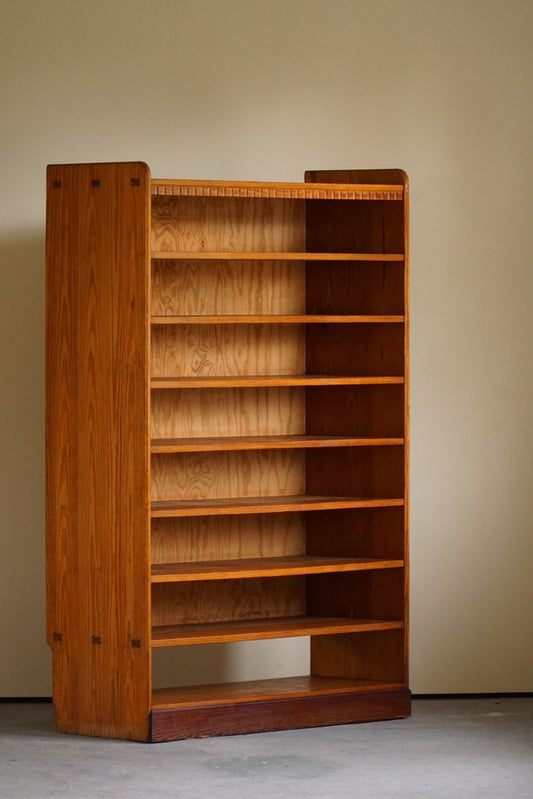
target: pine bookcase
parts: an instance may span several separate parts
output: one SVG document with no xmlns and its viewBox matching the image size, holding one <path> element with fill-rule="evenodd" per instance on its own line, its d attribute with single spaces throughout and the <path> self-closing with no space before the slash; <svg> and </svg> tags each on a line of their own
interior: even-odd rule
<svg viewBox="0 0 533 799">
<path fill-rule="evenodd" d="M 411 711 L 407 679 L 408 347 L 408 179 L 402 170 L 308 171 L 302 184 L 152 179 L 146 163 L 49 165 L 47 177 L 47 381 L 46 418 L 47 488 L 47 638 L 53 654 L 53 694 L 59 730 L 78 734 L 152 741 L 406 717 Z M 158 688 L 152 686 L 152 654 L 155 648 L 196 646 L 200 656 L 212 644 L 298 637 L 309 637 L 308 673 L 265 680 Z"/>
</svg>

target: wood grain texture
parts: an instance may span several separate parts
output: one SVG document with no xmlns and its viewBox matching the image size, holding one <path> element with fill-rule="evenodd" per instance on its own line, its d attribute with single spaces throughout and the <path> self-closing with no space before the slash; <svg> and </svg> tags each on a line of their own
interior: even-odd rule
<svg viewBox="0 0 533 799">
<path fill-rule="evenodd" d="M 371 570 L 349 573 L 313 575 L 308 578 L 306 583 L 307 593 L 307 608 L 310 615 L 384 619 L 391 620 L 403 620 L 404 596 L 404 575 L 402 569 L 388 569 L 386 570 Z"/>
<path fill-rule="evenodd" d="M 165 500 L 191 501 L 264 496 L 288 496 L 305 493 L 305 458 L 302 450 L 251 450 L 249 451 L 207 452 L 152 455 L 151 484 L 151 495 L 154 502 Z"/>
<path fill-rule="evenodd" d="M 311 185 L 303 183 L 188 180 L 152 179 L 151 190 L 154 196 L 222 197 L 243 198 L 304 199 L 367 200 L 401 200 L 403 195 L 403 183 L 377 185 L 370 183 L 366 185 L 341 184 L 333 185 L 329 183 Z"/>
<path fill-rule="evenodd" d="M 283 315 L 277 314 L 272 316 L 258 315 L 184 316 L 151 316 L 151 325 L 221 325 L 250 324 L 259 325 L 268 324 L 272 325 L 287 324 L 347 324 L 390 323 L 403 323 L 405 317 L 396 315 Z"/>
<path fill-rule="evenodd" d="M 270 388 L 242 388 L 206 389 L 199 391 L 193 389 L 153 391 L 151 407 L 151 430 L 153 438 L 195 438 L 215 436 L 294 435 L 305 433 L 305 393 L 302 387 L 274 387 Z"/>
<path fill-rule="evenodd" d="M 403 629 L 403 622 L 390 620 L 320 617 L 305 616 L 305 617 L 263 619 L 199 624 L 188 624 L 154 627 L 152 633 L 152 646 L 181 646 L 239 641 L 262 640 L 306 636 L 324 636 L 354 633 L 367 633 L 375 631 Z"/>
<path fill-rule="evenodd" d="M 303 511 L 331 510 L 349 508 L 403 507 L 404 502 L 403 498 L 366 498 L 352 497 L 300 495 L 296 496 L 254 497 L 209 500 L 185 501 L 168 500 L 152 501 L 151 506 L 151 518 L 159 518 L 196 516 L 280 513 Z"/>
<path fill-rule="evenodd" d="M 48 640 L 54 656 L 54 698 L 60 731 L 143 740 L 147 737 L 150 700 L 150 674 L 148 564 L 148 298 L 148 227 L 149 169 L 143 164 L 49 166 L 47 205 L 47 535 Z M 140 643 L 132 648 L 132 638 Z"/>
<path fill-rule="evenodd" d="M 154 740 L 394 717 L 409 713 L 408 667 L 408 444 L 409 440 L 408 181 L 402 170 L 354 170 L 307 172 L 305 185 L 214 181 L 152 181 L 145 164 L 112 164 L 49 168 L 47 234 L 47 475 L 48 639 L 54 653 L 54 692 L 60 729 L 71 732 Z M 258 640 L 311 635 L 311 676 L 292 680 L 174 690 L 153 695 L 154 710 L 149 731 L 151 648 Z M 150 515 L 152 577 L 148 558 Z"/>
<path fill-rule="evenodd" d="M 392 689 L 386 687 L 373 691 L 360 690 L 357 685 L 353 693 L 344 692 L 288 698 L 273 697 L 263 700 L 235 703 L 230 707 L 223 703 L 218 706 L 209 705 L 186 708 L 170 708 L 153 710 L 150 741 L 176 740 L 195 737 L 263 732 L 271 730 L 290 729 L 404 718 L 411 714 L 411 694 L 406 688 Z"/>
<path fill-rule="evenodd" d="M 405 371 L 404 354 L 404 331 L 402 325 L 379 324 L 363 324 L 348 326 L 331 325 L 309 326 L 306 330 L 306 370 L 308 374 L 334 375 L 343 374 L 372 377 L 377 376 L 392 376 L 403 377 Z"/>
<path fill-rule="evenodd" d="M 235 703 L 263 701 L 275 698 L 290 698 L 348 693 L 391 689 L 403 687 L 398 683 L 370 680 L 333 678 L 307 675 L 293 677 L 207 685 L 203 686 L 187 686 L 179 688 L 161 688 L 153 691 L 153 708 L 159 710 L 170 708 L 184 708 Z"/>
<path fill-rule="evenodd" d="M 152 315 L 184 315 L 188 317 L 200 315 L 298 314 L 305 312 L 305 268 L 303 263 L 278 261 L 186 260 L 153 260 L 152 265 Z"/>
<path fill-rule="evenodd" d="M 404 438 L 360 438 L 337 436 L 338 437 L 318 436 L 289 435 L 285 436 L 250 436 L 232 437 L 151 439 L 151 453 L 194 452 L 244 450 L 283 449 L 301 449 L 374 446 L 395 446 L 404 444 Z"/>
<path fill-rule="evenodd" d="M 311 669 L 313 674 L 331 677 L 340 676 L 349 679 L 363 679 L 406 682 L 404 640 L 406 630 L 375 631 L 366 635 L 330 636 L 326 638 L 314 638 L 311 642 Z"/>
<path fill-rule="evenodd" d="M 404 539 L 404 507 L 373 508 L 335 511 L 332 519 L 330 511 L 321 511 L 306 515 L 306 551 L 311 555 L 379 558 L 403 560 L 405 554 Z M 335 536 L 329 534 L 332 524 L 335 528 Z"/>
<path fill-rule="evenodd" d="M 294 375 L 305 373 L 305 332 L 303 326 L 267 325 L 246 325 L 210 325 L 192 326 L 188 325 L 156 326 L 152 327 L 151 350 L 151 372 L 153 377 L 245 376 L 249 374 L 275 375 L 279 374 Z"/>
<path fill-rule="evenodd" d="M 230 516 L 216 515 L 203 517 L 152 519 L 152 563 L 156 564 L 247 558 L 275 557 L 297 555 L 305 553 L 305 528 L 301 513 L 290 513 Z"/>
<path fill-rule="evenodd" d="M 388 497 L 404 497 L 404 453 L 402 447 L 365 447 L 363 448 L 344 448 L 337 450 L 309 450 L 306 454 L 306 489 L 309 493 L 336 496 L 355 496 L 381 498 Z"/>
<path fill-rule="evenodd" d="M 152 389 L 196 388 L 201 389 L 209 388 L 236 387 L 244 388 L 251 387 L 304 386 L 391 385 L 399 385 L 404 383 L 404 378 L 396 375 L 365 376 L 337 375 L 328 373 L 327 375 L 304 374 L 300 375 L 254 375 L 194 377 L 152 377 L 151 382 Z"/>
<path fill-rule="evenodd" d="M 299 616 L 305 614 L 305 583 L 302 577 L 295 576 L 282 578 L 260 578 L 194 582 L 152 584 L 152 624 L 156 627 L 172 625 L 196 625 L 205 623 L 214 624 L 235 621 L 276 618 L 290 616 Z"/>
<path fill-rule="evenodd" d="M 348 204 L 306 204 L 306 247 L 312 249 L 330 248 L 336 251 L 357 248 L 377 252 L 403 252 L 404 264 L 383 263 L 373 269 L 366 265 L 349 272 L 347 265 L 338 264 L 336 268 L 342 277 L 338 281 L 321 265 L 306 270 L 307 311 L 377 311 L 402 314 L 405 320 L 402 338 L 388 341 L 361 340 L 355 350 L 334 348 L 334 358 L 349 359 L 353 351 L 359 358 L 363 347 L 363 362 L 380 365 L 385 351 L 394 358 L 398 374 L 404 374 L 405 382 L 401 390 L 394 387 L 352 390 L 358 396 L 356 413 L 361 419 L 368 415 L 372 432 L 404 434 L 405 444 L 402 461 L 367 463 L 364 467 L 382 487 L 401 487 L 405 508 L 373 509 L 359 513 L 344 511 L 339 514 L 338 539 L 333 545 L 321 528 L 319 514 L 308 523 L 308 547 L 311 552 L 356 552 L 363 554 L 403 556 L 406 565 L 401 582 L 398 577 L 361 575 L 364 583 L 346 583 L 342 574 L 336 586 L 325 584 L 313 594 L 315 612 L 337 612 L 353 603 L 363 603 L 363 608 L 379 615 L 383 612 L 401 615 L 405 622 L 403 631 L 377 633 L 367 637 L 336 636 L 312 640 L 312 673 L 346 677 L 355 676 L 373 679 L 408 679 L 408 501 L 409 467 L 409 188 L 407 176 L 400 170 L 337 170 L 305 173 L 309 182 L 366 181 L 377 184 L 389 180 L 403 184 L 402 201 L 397 204 L 361 203 L 356 214 Z M 325 410 L 327 399 L 318 392 L 307 392 L 307 432 L 335 432 L 335 415 L 345 415 L 354 399 L 333 390 L 330 418 Z M 327 349 L 313 331 L 306 341 L 308 368 L 318 368 Z M 341 477 L 343 466 L 339 465 L 330 488 L 361 483 L 362 474 L 353 461 Z M 324 464 L 308 460 L 308 491 L 316 484 L 322 484 Z M 323 602 L 318 598 L 331 587 L 334 591 Z M 394 392 L 386 400 L 381 391 Z"/>
<path fill-rule="evenodd" d="M 288 200 L 281 203 L 270 199 L 234 199 L 195 197 L 175 197 L 157 196 L 152 198 L 151 248 L 153 253 L 168 252 L 188 252 L 192 254 L 216 252 L 231 253 L 285 252 L 304 251 L 304 203 Z"/>
<path fill-rule="evenodd" d="M 378 437 L 382 436 L 403 437 L 405 428 L 404 405 L 404 385 L 398 384 L 362 385 L 355 387 L 307 388 L 306 393 L 306 426 L 309 435 L 344 435 L 348 433 L 361 436 Z"/>
<path fill-rule="evenodd" d="M 308 262 L 305 273 L 306 308 L 308 314 L 350 314 L 403 315 L 405 310 L 405 299 L 404 260 L 400 262 L 380 261 L 358 263 L 340 262 L 336 263 L 324 262 Z"/>
<path fill-rule="evenodd" d="M 174 563 L 170 562 L 152 565 L 152 584 L 196 581 L 201 580 L 213 580 L 300 575 L 324 573 L 333 573 L 374 569 L 398 568 L 403 566 L 403 561 L 393 560 L 381 560 L 366 558 L 338 558 L 303 555 L 269 558 L 244 558 L 237 560 L 213 561 L 200 561 L 193 563 Z"/>
<path fill-rule="evenodd" d="M 203 251 L 187 250 L 160 250 L 152 249 L 151 256 L 154 261 L 167 259 L 172 260 L 190 260 L 195 259 L 199 261 L 205 260 L 209 261 L 216 260 L 246 261 L 253 262 L 270 260 L 275 261 L 332 262 L 348 261 L 355 262 L 401 262 L 405 259 L 402 253 L 396 253 L 357 251 L 329 252 L 325 250 L 297 250 L 293 251 L 287 250 L 274 251 L 264 250 L 252 251 L 226 250 L 207 250 Z"/>
</svg>

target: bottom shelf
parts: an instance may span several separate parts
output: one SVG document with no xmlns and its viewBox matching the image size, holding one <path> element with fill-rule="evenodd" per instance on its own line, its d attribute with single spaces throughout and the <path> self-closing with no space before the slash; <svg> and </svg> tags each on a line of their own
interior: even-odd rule
<svg viewBox="0 0 533 799">
<path fill-rule="evenodd" d="M 398 688 L 402 687 L 402 683 L 397 683 L 372 680 L 358 680 L 304 675 L 304 676 L 220 684 L 156 689 L 152 692 L 152 705 L 154 709 L 183 708 L 241 702 L 262 701 L 274 698 L 288 698 L 372 690 Z"/>
<path fill-rule="evenodd" d="M 411 693 L 402 683 L 309 676 L 279 679 L 170 689 L 158 689 L 153 691 L 153 710 L 151 716 L 150 740 L 154 742 L 193 738 L 352 723 L 377 720 L 405 718 L 411 714 Z"/>
</svg>

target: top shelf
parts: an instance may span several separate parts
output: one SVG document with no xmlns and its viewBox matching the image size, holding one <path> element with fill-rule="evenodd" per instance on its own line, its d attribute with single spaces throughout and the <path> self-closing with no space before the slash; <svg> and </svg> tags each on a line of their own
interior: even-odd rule
<svg viewBox="0 0 533 799">
<path fill-rule="evenodd" d="M 362 184 L 259 182 L 188 180 L 151 179 L 151 193 L 155 196 L 165 195 L 170 196 L 275 199 L 332 200 L 383 200 L 398 201 L 403 199 L 403 186 L 395 184 Z"/>
</svg>

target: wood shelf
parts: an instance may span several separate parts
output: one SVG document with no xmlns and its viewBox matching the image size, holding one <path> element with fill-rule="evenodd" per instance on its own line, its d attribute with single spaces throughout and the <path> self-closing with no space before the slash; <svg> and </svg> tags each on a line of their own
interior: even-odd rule
<svg viewBox="0 0 533 799">
<path fill-rule="evenodd" d="M 313 183 L 304 183 L 228 181 L 151 179 L 151 194 L 156 196 L 217 197 L 236 198 L 325 200 L 385 200 L 398 201 L 403 199 L 404 188 L 402 184 L 373 184 Z"/>
<path fill-rule="evenodd" d="M 165 438 L 151 439 L 151 454 L 173 453 L 242 450 L 285 449 L 302 449 L 317 448 L 383 446 L 400 446 L 404 444 L 404 438 L 324 436 L 298 435 L 288 435 L 284 436 L 257 436 L 194 438 Z"/>
<path fill-rule="evenodd" d="M 402 687 L 402 683 L 371 680 L 351 679 L 302 675 L 296 677 L 184 687 L 155 689 L 152 693 L 152 703 L 154 710 L 224 704 L 263 701 L 275 698 L 289 698 L 350 693 L 357 691 L 387 690 Z"/>
<path fill-rule="evenodd" d="M 186 563 L 152 564 L 152 583 L 169 583 L 208 580 L 241 579 L 245 578 L 268 577 L 359 571 L 395 568 L 401 568 L 404 564 L 403 560 L 366 558 L 326 557 L 303 555 L 263 558 L 247 558 L 238 560 L 210 561 Z"/>
<path fill-rule="evenodd" d="M 403 629 L 403 622 L 391 620 L 360 619 L 325 617 L 304 617 L 295 617 L 178 625 L 168 625 L 152 628 L 152 647 L 163 647 L 271 639 L 307 636 L 357 633 Z"/>
<path fill-rule="evenodd" d="M 239 375 L 233 376 L 152 377 L 150 383 L 152 389 L 197 388 L 252 387 L 314 386 L 353 385 L 380 385 L 403 384 L 405 379 L 401 376 L 368 376 L 310 375 Z"/>
<path fill-rule="evenodd" d="M 382 498 L 329 497 L 301 495 L 297 496 L 281 496 L 207 500 L 163 500 L 151 502 L 151 518 L 254 514 L 358 508 L 396 507 L 404 505 L 404 500 L 399 498 Z"/>
<path fill-rule="evenodd" d="M 200 316 L 164 315 L 155 315 L 151 317 L 151 325 L 204 325 L 215 324 L 219 325 L 228 324 L 350 324 L 400 324 L 405 322 L 405 317 L 401 315 L 318 315 L 204 315 Z"/>
<path fill-rule="evenodd" d="M 242 260 L 251 261 L 324 261 L 386 262 L 404 262 L 405 256 L 400 253 L 345 253 L 292 251 L 278 252 L 208 251 L 199 250 L 195 251 L 182 251 L 152 250 L 151 255 L 151 260 L 225 260 L 238 261 Z"/>
</svg>

